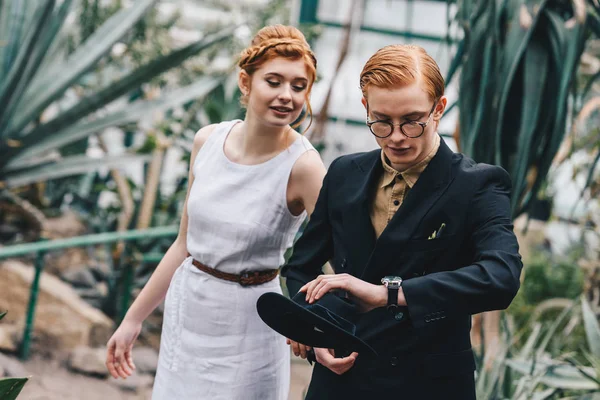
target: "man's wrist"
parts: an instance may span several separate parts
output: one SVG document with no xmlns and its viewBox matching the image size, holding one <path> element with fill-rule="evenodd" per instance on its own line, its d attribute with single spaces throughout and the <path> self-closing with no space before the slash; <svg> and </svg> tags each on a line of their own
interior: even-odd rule
<svg viewBox="0 0 600 400">
<path fill-rule="evenodd" d="M 386 286 L 384 285 L 379 285 L 377 286 L 378 290 L 378 297 L 377 307 L 385 307 L 387 306 L 388 296 L 388 290 Z"/>
</svg>

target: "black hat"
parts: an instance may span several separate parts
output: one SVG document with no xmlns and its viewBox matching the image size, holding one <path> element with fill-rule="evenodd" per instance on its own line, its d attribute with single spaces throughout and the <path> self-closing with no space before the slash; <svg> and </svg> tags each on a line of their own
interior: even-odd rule
<svg viewBox="0 0 600 400">
<path fill-rule="evenodd" d="M 355 351 L 362 355 L 377 355 L 372 347 L 355 335 L 356 330 L 355 321 L 358 316 L 358 312 L 354 304 L 348 299 L 331 292 L 327 293 L 321 298 L 312 304 L 308 304 L 305 299 L 305 293 L 299 292 L 291 299 L 275 292 L 268 292 L 260 296 L 257 302 L 257 311 L 262 320 L 271 328 L 287 338 L 305 345 L 318 348 L 330 348 L 336 350 L 336 357 L 340 353 L 349 353 Z"/>
</svg>

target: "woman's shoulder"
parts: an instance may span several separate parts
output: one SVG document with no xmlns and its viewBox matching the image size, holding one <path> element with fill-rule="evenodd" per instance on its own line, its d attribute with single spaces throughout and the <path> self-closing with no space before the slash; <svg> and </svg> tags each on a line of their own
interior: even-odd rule
<svg viewBox="0 0 600 400">
<path fill-rule="evenodd" d="M 195 135 L 193 141 L 193 148 L 192 153 L 195 154 L 199 151 L 209 138 L 214 132 L 216 128 L 219 124 L 210 124 L 198 130 Z"/>
</svg>

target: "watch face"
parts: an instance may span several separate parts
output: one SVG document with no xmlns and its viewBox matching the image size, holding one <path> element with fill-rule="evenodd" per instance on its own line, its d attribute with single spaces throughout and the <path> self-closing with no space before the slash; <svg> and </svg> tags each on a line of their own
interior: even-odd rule
<svg viewBox="0 0 600 400">
<path fill-rule="evenodd" d="M 383 284 L 396 283 L 399 285 L 402 281 L 402 278 L 399 276 L 385 276 L 381 281 Z"/>
</svg>

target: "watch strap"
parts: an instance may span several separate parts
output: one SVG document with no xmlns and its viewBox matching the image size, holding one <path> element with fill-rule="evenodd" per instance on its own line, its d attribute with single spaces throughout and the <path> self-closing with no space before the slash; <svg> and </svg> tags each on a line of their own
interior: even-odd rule
<svg viewBox="0 0 600 400">
<path fill-rule="evenodd" d="M 396 287 L 391 288 L 389 284 L 387 287 L 388 291 L 388 296 L 387 307 L 388 309 L 392 308 L 396 308 L 398 305 L 398 295 L 399 289 L 400 288 Z"/>
</svg>

